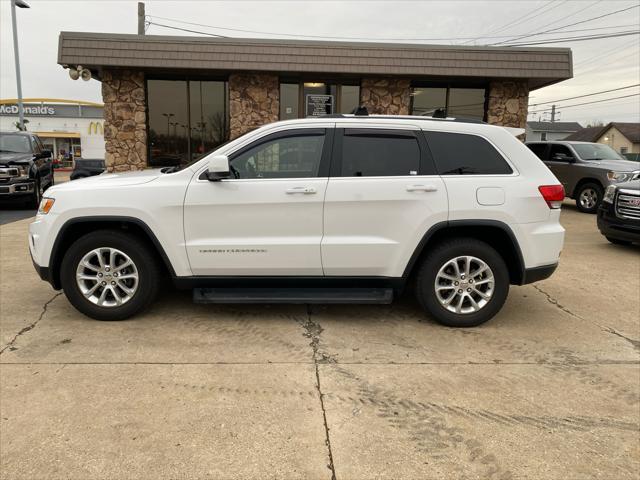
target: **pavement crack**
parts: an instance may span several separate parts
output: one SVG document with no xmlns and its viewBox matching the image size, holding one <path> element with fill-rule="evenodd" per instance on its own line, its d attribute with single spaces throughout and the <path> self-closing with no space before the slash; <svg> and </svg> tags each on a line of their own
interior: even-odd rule
<svg viewBox="0 0 640 480">
<path fill-rule="evenodd" d="M 628 341 L 636 350 L 640 351 L 640 340 L 635 340 L 626 336 L 614 329 L 610 327 L 604 327 L 604 330 L 609 333 L 617 336 L 623 339 Z"/>
<path fill-rule="evenodd" d="M 34 322 L 23 328 L 12 338 L 10 342 L 3 347 L 0 351 L 0 355 L 4 353 L 7 349 L 12 350 L 16 348 L 12 348 L 19 337 L 28 332 L 32 330 L 43 318 L 46 312 L 48 307 L 58 296 L 62 295 L 62 292 L 57 293 L 44 304 L 39 316 Z"/>
<path fill-rule="evenodd" d="M 312 349 L 312 356 L 314 365 L 316 381 L 315 387 L 318 393 L 319 400 L 323 418 L 323 422 L 325 434 L 325 443 L 327 448 L 328 458 L 327 468 L 331 471 L 331 480 L 336 480 L 336 476 L 329 430 L 324 402 L 324 395 L 321 388 L 321 383 L 319 371 L 319 363 L 329 363 L 330 356 L 319 353 L 320 334 L 323 330 L 320 324 L 311 319 L 312 312 L 309 306 L 307 306 L 307 316 L 304 322 L 299 321 L 300 325 L 304 328 L 304 336 L 310 339 L 310 345 Z"/>
<path fill-rule="evenodd" d="M 558 299 L 555 298 L 535 284 L 533 284 L 532 287 L 544 295 L 549 303 L 551 303 L 564 312 L 572 316 L 581 320 L 585 320 L 584 318 L 577 314 L 572 311 L 568 308 L 559 303 Z"/>
</svg>

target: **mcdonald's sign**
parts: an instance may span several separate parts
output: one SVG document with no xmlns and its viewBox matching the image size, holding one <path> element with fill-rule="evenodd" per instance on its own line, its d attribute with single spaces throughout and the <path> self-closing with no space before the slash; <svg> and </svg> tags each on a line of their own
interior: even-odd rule
<svg viewBox="0 0 640 480">
<path fill-rule="evenodd" d="M 94 122 L 92 121 L 89 125 L 88 129 L 88 133 L 89 135 L 94 134 L 98 134 L 102 135 L 104 134 L 103 130 L 103 126 L 101 122 Z"/>
</svg>

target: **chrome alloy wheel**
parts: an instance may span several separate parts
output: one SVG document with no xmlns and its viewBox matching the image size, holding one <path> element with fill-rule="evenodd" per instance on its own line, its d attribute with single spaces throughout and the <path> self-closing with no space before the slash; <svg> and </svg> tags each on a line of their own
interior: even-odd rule
<svg viewBox="0 0 640 480">
<path fill-rule="evenodd" d="M 89 251 L 80 261 L 76 270 L 76 279 L 78 287 L 87 300 L 101 307 L 117 307 L 127 302 L 133 297 L 137 290 L 139 282 L 139 276 L 137 268 L 129 256 L 117 249 L 106 247 L 102 247 Z"/>
<path fill-rule="evenodd" d="M 580 194 L 579 201 L 581 206 L 586 209 L 591 209 L 595 207 L 597 203 L 598 199 L 598 194 L 595 189 L 591 188 L 585 188 Z"/>
<path fill-rule="evenodd" d="M 447 261 L 439 270 L 436 276 L 434 287 L 437 299 L 441 306 L 454 313 L 461 314 L 475 313 L 487 305 L 494 292 L 495 282 L 492 270 L 484 261 L 472 256 L 460 256 Z"/>
</svg>

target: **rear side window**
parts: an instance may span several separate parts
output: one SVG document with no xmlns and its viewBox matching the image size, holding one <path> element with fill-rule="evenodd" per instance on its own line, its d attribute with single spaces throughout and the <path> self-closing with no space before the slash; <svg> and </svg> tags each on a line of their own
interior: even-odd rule
<svg viewBox="0 0 640 480">
<path fill-rule="evenodd" d="M 361 176 L 399 176 L 418 175 L 420 164 L 420 150 L 418 141 L 413 132 L 376 131 L 375 129 L 345 129 L 342 141 L 342 161 L 340 175 L 344 177 Z"/>
<path fill-rule="evenodd" d="M 440 175 L 475 175 L 480 174 L 487 175 L 510 174 L 514 172 L 499 152 L 485 139 L 476 135 L 439 132 L 424 132 L 430 149 L 433 155 L 437 170 Z"/>
<path fill-rule="evenodd" d="M 542 160 L 545 160 L 545 153 L 547 148 L 547 144 L 527 144 L 527 146 L 536 156 Z"/>
</svg>

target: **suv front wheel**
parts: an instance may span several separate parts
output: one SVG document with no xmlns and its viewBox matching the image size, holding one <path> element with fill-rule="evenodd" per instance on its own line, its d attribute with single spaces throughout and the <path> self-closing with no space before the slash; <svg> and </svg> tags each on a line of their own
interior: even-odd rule
<svg viewBox="0 0 640 480">
<path fill-rule="evenodd" d="M 471 327 L 479 325 L 487 321 L 497 314 L 506 300 L 510 283 L 509 274 L 504 260 L 496 250 L 484 242 L 470 238 L 459 238 L 446 241 L 438 245 L 428 254 L 420 268 L 417 278 L 416 296 L 422 307 L 441 324 L 452 327 Z"/>
<path fill-rule="evenodd" d="M 597 183 L 590 182 L 584 184 L 579 187 L 576 197 L 576 205 L 579 211 L 586 213 L 596 213 L 603 197 L 603 188 Z"/>
<path fill-rule="evenodd" d="M 149 252 L 149 248 L 136 236 L 117 231 L 103 230 L 87 234 L 73 243 L 64 256 L 61 267 L 61 282 L 65 294 L 74 307 L 89 317 L 99 320 L 122 320 L 130 317 L 147 307 L 154 299 L 158 290 L 159 269 L 155 258 Z"/>
</svg>

